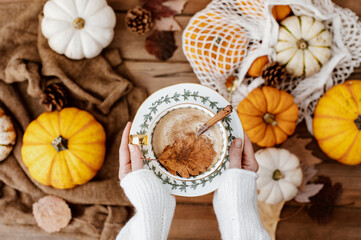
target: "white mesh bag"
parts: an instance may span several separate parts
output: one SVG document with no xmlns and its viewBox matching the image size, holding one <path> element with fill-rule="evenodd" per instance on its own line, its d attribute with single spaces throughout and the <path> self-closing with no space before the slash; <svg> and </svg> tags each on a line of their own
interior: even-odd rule
<svg viewBox="0 0 361 240">
<path fill-rule="evenodd" d="M 193 16 L 183 33 L 183 50 L 195 73 L 202 84 L 214 88 L 224 96 L 227 96 L 225 81 L 231 75 L 237 75 L 240 81 L 239 85 L 231 100 L 235 106 L 255 88 L 261 86 L 265 81 L 261 78 L 254 78 L 247 76 L 247 72 L 254 60 L 262 55 L 268 55 L 271 61 L 275 60 L 276 54 L 273 48 L 278 39 L 279 25 L 272 15 L 272 7 L 276 5 L 289 5 L 296 16 L 304 15 L 312 17 L 323 22 L 328 30 L 332 35 L 332 42 L 331 46 L 332 58 L 322 67 L 320 71 L 308 77 L 288 77 L 287 81 L 280 84 L 279 88 L 292 94 L 299 109 L 299 115 L 298 122 L 306 119 L 308 129 L 312 134 L 312 115 L 319 98 L 331 87 L 345 81 L 361 61 L 361 24 L 358 20 L 358 16 L 350 10 L 339 7 L 329 0 L 214 0 L 203 10 Z"/>
</svg>

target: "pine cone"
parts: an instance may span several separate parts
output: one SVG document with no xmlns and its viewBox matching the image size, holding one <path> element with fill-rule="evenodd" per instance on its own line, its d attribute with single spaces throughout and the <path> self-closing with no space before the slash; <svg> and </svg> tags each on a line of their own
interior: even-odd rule
<svg viewBox="0 0 361 240">
<path fill-rule="evenodd" d="M 62 85 L 56 84 L 50 84 L 44 91 L 44 92 L 41 97 L 41 103 L 45 105 L 47 110 L 50 111 L 59 110 L 63 108 L 67 103 L 66 93 L 65 89 Z"/>
<path fill-rule="evenodd" d="M 129 31 L 138 33 L 139 34 L 143 34 L 149 31 L 153 26 L 153 21 L 151 12 L 139 6 L 138 6 L 133 9 L 129 10 L 126 15 L 126 24 Z"/>
<path fill-rule="evenodd" d="M 287 73 L 285 67 L 276 62 L 270 62 L 263 68 L 262 73 L 262 77 L 265 81 L 265 84 L 268 86 L 276 87 L 277 86 L 281 83 L 285 81 L 287 77 Z"/>
</svg>

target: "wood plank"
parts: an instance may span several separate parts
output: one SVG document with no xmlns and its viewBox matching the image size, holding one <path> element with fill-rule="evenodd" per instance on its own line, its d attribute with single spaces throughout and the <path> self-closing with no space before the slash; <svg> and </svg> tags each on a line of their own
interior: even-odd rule
<svg viewBox="0 0 361 240">
<path fill-rule="evenodd" d="M 214 193 L 210 193 L 203 196 L 195 197 L 181 197 L 177 196 L 176 199 L 177 203 L 188 204 L 206 204 L 211 205 L 213 200 L 213 197 Z"/>
<path fill-rule="evenodd" d="M 344 239 L 351 240 L 359 240 L 361 235 L 361 209 L 343 208 L 337 207 L 334 211 L 333 220 L 326 225 L 320 225 L 313 221 L 305 212 L 301 212 L 297 215 L 284 221 L 280 221 L 277 231 L 277 240 L 286 240 L 290 239 L 295 240 L 317 240 L 321 239 L 334 240 Z M 180 205 L 178 204 L 176 208 L 174 217 L 169 235 L 169 239 L 175 240 L 186 239 L 194 240 L 197 239 L 220 239 L 220 235 L 217 220 L 212 206 L 192 205 Z M 299 208 L 286 206 L 282 211 L 281 218 L 285 218 L 294 214 Z"/>
<path fill-rule="evenodd" d="M 325 225 L 320 225 L 315 222 L 304 212 L 302 212 L 296 216 L 286 220 L 287 221 L 280 221 L 277 230 L 277 240 L 317 240 L 323 239 L 332 240 L 337 240 L 341 239 L 346 240 L 360 240 L 361 234 L 361 209 L 341 208 L 335 208 L 334 213 L 333 220 Z M 290 207 L 285 206 L 282 211 L 281 217 L 285 217 L 290 216 L 298 210 L 298 208 Z"/>
<path fill-rule="evenodd" d="M 189 0 L 185 7 L 183 11 L 183 14 L 193 14 L 205 8 L 211 1 L 209 0 Z M 132 8 L 139 4 L 139 0 L 130 1 L 128 0 L 108 0 L 108 2 L 115 10 L 122 11 L 127 11 L 127 10 Z M 359 16 L 361 16 L 361 6 L 358 1 L 350 0 L 333 0 L 333 2 L 342 7 L 352 9 Z M 14 0 L 17 1 L 25 1 L 23 0 Z M 3 0 L 6 1 L 10 1 L 8 0 Z"/>
<path fill-rule="evenodd" d="M 210 1 L 211 0 L 188 0 L 188 1 L 183 10 L 182 14 L 193 14 L 203 9 L 207 6 Z M 138 5 L 139 5 L 140 1 L 138 0 L 128 1 L 130 0 L 108 0 L 109 5 L 113 7 L 115 10 L 120 11 L 126 11 L 129 9 L 133 8 Z M 22 0 L 17 0 L 20 1 Z"/>
<path fill-rule="evenodd" d="M 218 223 L 212 206 L 192 205 L 182 205 L 178 204 L 176 208 L 168 239 L 173 240 L 181 240 L 188 239 L 186 240 L 207 239 L 220 239 L 220 233 L 218 227 Z"/>
<path fill-rule="evenodd" d="M 350 0 L 332 0 L 333 2 L 341 7 L 345 8 L 349 8 L 350 9 L 354 12 L 359 16 L 361 16 L 361 6 L 360 1 Z"/>
<path fill-rule="evenodd" d="M 343 186 L 343 192 L 340 199 L 338 203 L 340 205 L 349 204 L 354 203 L 347 207 L 354 208 L 361 208 L 361 191 L 360 193 L 361 185 L 361 166 L 348 166 L 340 164 L 336 162 L 332 162 L 330 163 L 326 163 L 320 164 L 316 167 L 319 171 L 319 175 L 324 175 L 330 177 L 333 183 L 340 182 Z M 213 198 L 213 194 L 209 194 L 200 197 L 192 198 L 177 197 L 177 203 L 188 203 L 186 204 L 195 203 L 212 204 Z M 292 206 L 297 206 L 302 205 L 292 201 L 286 204 Z"/>
<path fill-rule="evenodd" d="M 115 36 L 110 46 L 108 47 L 115 47 L 120 49 L 122 57 L 129 60 L 148 60 L 159 61 L 155 56 L 151 55 L 146 51 L 145 46 L 145 39 L 150 34 L 140 35 L 130 32 L 126 29 L 125 18 L 125 13 L 117 13 L 117 23 L 115 29 Z M 182 48 L 182 32 L 175 32 L 175 38 L 177 49 L 174 53 L 172 57 L 167 62 L 177 62 L 179 61 L 186 62 L 186 59 L 183 53 Z M 176 19 L 183 29 L 186 27 L 190 18 L 189 16 L 177 16 Z"/>
<path fill-rule="evenodd" d="M 175 63 L 165 62 L 161 63 L 157 62 L 148 62 L 128 61 L 124 61 L 124 67 L 128 72 L 127 74 L 129 75 L 135 85 L 146 88 L 148 91 L 148 93 L 152 93 L 157 90 L 161 88 L 179 83 L 199 83 L 192 69 L 188 63 Z"/>
<path fill-rule="evenodd" d="M 197 12 L 205 8 L 211 1 L 209 0 L 189 0 L 184 9 L 182 13 L 184 15 L 192 15 Z M 125 0 L 108 0 L 109 5 L 116 11 L 122 11 L 124 12 L 134 7 L 139 4 L 139 0 L 131 0 L 133 1 Z M 361 16 L 361 6 L 358 1 L 352 0 L 333 0 L 333 2 L 340 6 L 344 8 L 348 8 L 355 12 L 358 16 Z M 27 3 L 31 1 L 29 0 L 0 0 L 0 4 L 16 3 L 21 4 Z"/>
</svg>

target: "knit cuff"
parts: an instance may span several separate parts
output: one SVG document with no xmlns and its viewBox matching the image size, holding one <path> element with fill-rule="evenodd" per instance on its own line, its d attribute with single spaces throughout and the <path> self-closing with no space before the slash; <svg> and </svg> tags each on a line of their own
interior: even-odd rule
<svg viewBox="0 0 361 240">
<path fill-rule="evenodd" d="M 222 175 L 223 177 L 234 176 L 247 177 L 245 178 L 252 177 L 256 179 L 258 178 L 258 174 L 252 171 L 238 168 L 229 168 L 229 169 L 225 171 Z"/>
<path fill-rule="evenodd" d="M 251 204 L 256 196 L 257 192 L 256 191 L 256 180 L 258 176 L 257 173 L 250 171 L 242 169 L 236 168 L 232 168 L 227 170 L 223 173 L 221 177 L 219 186 L 217 191 L 214 197 L 217 203 L 216 204 L 220 201 L 227 205 L 232 205 L 230 206 L 236 205 L 242 208 L 248 204 Z M 240 200 L 236 201 L 235 199 Z"/>
<path fill-rule="evenodd" d="M 130 173 L 126 175 L 123 179 L 120 184 L 128 198 L 136 208 L 141 205 L 143 206 L 149 204 L 154 204 L 153 207 L 155 207 L 159 204 L 164 204 L 164 200 L 156 202 L 160 199 L 167 199 L 171 198 L 170 194 L 163 184 L 161 182 L 154 174 L 153 172 L 147 169 L 141 169 Z"/>
</svg>

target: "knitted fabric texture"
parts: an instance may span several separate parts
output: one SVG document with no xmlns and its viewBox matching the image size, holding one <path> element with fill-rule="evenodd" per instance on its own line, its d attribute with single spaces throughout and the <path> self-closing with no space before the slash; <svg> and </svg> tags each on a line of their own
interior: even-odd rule
<svg viewBox="0 0 361 240">
<path fill-rule="evenodd" d="M 319 98 L 331 87 L 345 81 L 353 71 L 355 67 L 359 67 L 361 60 L 361 25 L 356 14 L 348 9 L 344 9 L 336 5 L 330 0 L 245 0 L 239 1 L 213 0 L 205 9 L 197 13 L 190 21 L 183 34 L 183 50 L 195 73 L 202 84 L 214 88 L 224 96 L 228 96 L 225 84 L 227 78 L 233 74 L 237 74 L 240 81 L 238 88 L 233 94 L 232 101 L 235 106 L 241 101 L 255 88 L 264 84 L 263 78 L 255 78 L 246 76 L 247 71 L 255 59 L 260 56 L 268 55 L 271 61 L 275 60 L 276 54 L 273 48 L 278 38 L 279 25 L 272 16 L 272 7 L 276 5 L 290 5 L 294 14 L 311 16 L 323 22 L 333 37 L 331 46 L 332 56 L 328 63 L 324 65 L 318 73 L 308 77 L 291 77 L 277 87 L 292 94 L 299 109 L 298 123 L 306 118 L 307 128 L 312 134 L 312 115 Z"/>
<path fill-rule="evenodd" d="M 168 235 L 175 208 L 175 197 L 170 195 L 160 181 L 154 174 L 153 172 L 147 169 L 141 169 L 129 174 L 121 181 L 121 185 L 126 195 L 135 208 L 136 213 L 122 229 L 115 240 L 123 240 L 130 239 L 139 240 L 143 239 L 152 240 L 166 240 Z"/>
<path fill-rule="evenodd" d="M 129 174 L 121 181 L 121 185 L 125 193 L 135 208 L 136 213 L 121 230 L 116 240 L 142 239 L 153 240 L 163 240 L 167 239 L 173 216 L 175 207 L 175 198 L 169 194 L 160 181 L 150 170 L 142 169 Z M 267 233 L 263 228 L 259 217 L 257 205 L 256 178 L 258 174 L 246 170 L 236 169 L 228 169 L 222 176 L 220 185 L 214 196 L 213 205 L 219 224 L 222 239 L 227 240 L 239 239 L 268 240 L 270 239 Z"/>
<path fill-rule="evenodd" d="M 223 240 L 240 239 L 265 240 L 270 240 L 269 236 L 262 226 L 257 206 L 257 193 L 256 182 L 257 174 L 246 170 L 233 168 L 228 170 L 223 174 L 219 188 L 214 195 L 213 204 L 219 225 L 220 230 Z"/>
</svg>

